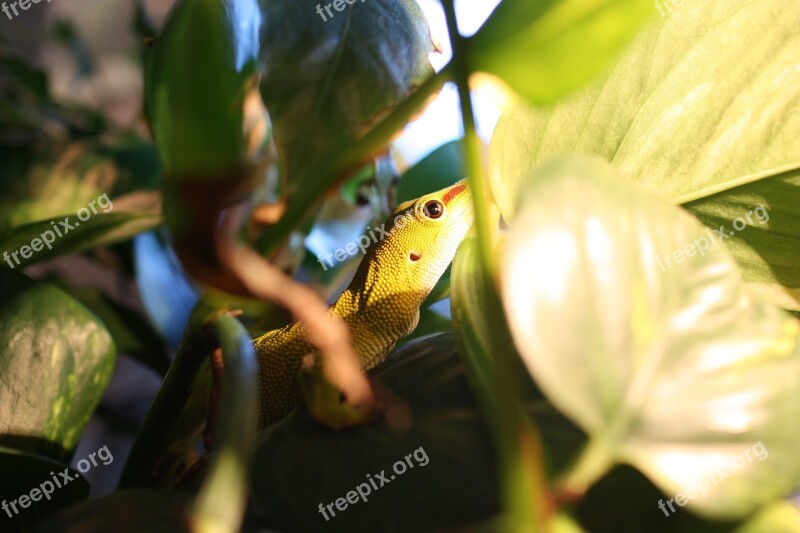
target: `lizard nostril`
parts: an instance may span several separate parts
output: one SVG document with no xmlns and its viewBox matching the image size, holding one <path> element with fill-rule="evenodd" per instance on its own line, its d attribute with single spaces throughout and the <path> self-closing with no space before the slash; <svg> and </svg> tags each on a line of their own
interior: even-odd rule
<svg viewBox="0 0 800 533">
<path fill-rule="evenodd" d="M 419 260 L 421 257 L 421 255 L 419 253 L 415 252 L 411 252 L 409 256 L 410 260 L 415 262 Z"/>
</svg>

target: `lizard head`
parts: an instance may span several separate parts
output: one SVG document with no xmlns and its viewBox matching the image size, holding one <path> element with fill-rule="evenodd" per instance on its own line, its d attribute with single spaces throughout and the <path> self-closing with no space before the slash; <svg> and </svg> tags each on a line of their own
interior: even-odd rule
<svg viewBox="0 0 800 533">
<path fill-rule="evenodd" d="M 399 205 L 386 222 L 377 228 L 380 238 L 376 238 L 359 267 L 350 286 L 334 306 L 335 312 L 351 324 L 351 334 L 359 355 L 366 368 L 371 368 L 382 359 L 398 339 L 413 331 L 419 321 L 419 308 L 453 259 L 459 245 L 473 223 L 472 199 L 466 180 L 447 188 Z M 306 358 L 298 378 L 306 403 L 314 417 L 333 427 L 343 427 L 367 422 L 374 417 L 376 411 L 348 404 L 340 391 L 325 378 L 321 362 L 316 357 Z"/>
<path fill-rule="evenodd" d="M 381 269 L 393 276 L 406 287 L 418 290 L 425 298 L 433 288 L 452 260 L 459 245 L 473 223 L 472 200 L 469 187 L 465 179 L 449 187 L 402 204 L 396 208 L 387 222 L 389 237 L 381 242 Z"/>
</svg>

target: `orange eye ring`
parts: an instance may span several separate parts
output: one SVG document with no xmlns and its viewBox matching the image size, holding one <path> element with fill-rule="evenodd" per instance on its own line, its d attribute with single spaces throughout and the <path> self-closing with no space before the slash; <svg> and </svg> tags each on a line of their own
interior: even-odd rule
<svg viewBox="0 0 800 533">
<path fill-rule="evenodd" d="M 425 216 L 431 219 L 437 219 L 441 217 L 444 212 L 444 208 L 442 204 L 437 200 L 430 200 L 424 205 L 423 212 Z"/>
</svg>

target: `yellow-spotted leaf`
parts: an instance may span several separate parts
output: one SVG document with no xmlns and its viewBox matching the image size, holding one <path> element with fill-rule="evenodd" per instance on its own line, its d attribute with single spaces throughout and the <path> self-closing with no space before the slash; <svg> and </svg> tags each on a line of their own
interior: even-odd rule
<svg viewBox="0 0 800 533">
<path fill-rule="evenodd" d="M 589 443 L 577 463 L 564 474 L 560 489 L 581 495 L 616 463 L 629 463 L 649 477 L 674 502 L 709 518 L 740 518 L 762 504 L 784 496 L 800 482 L 800 458 L 795 447 L 800 435 L 800 322 L 782 310 L 760 300 L 744 285 L 739 269 L 726 248 L 693 216 L 633 184 L 600 158 L 569 156 L 550 161 L 529 175 L 502 257 L 502 296 L 516 345 L 528 368 L 548 398 L 589 435 Z"/>
<path fill-rule="evenodd" d="M 116 350 L 112 339 L 104 325 L 75 299 L 51 285 L 35 281 L 4 268 L 0 272 L 0 381 L 0 445 L 24 451 L 39 453 L 61 460 L 74 448 L 85 426 L 98 403 L 110 379 L 114 367 Z"/>
</svg>

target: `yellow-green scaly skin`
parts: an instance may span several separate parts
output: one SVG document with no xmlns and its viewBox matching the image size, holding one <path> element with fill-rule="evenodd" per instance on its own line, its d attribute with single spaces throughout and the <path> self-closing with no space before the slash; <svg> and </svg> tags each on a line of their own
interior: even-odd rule
<svg viewBox="0 0 800 533">
<path fill-rule="evenodd" d="M 366 370 L 372 368 L 381 362 L 399 340 L 413 331 L 419 320 L 419 308 L 452 260 L 458 246 L 472 224 L 471 196 L 466 182 L 462 181 L 448 188 L 398 206 L 383 226 L 386 236 L 370 245 L 351 283 L 331 308 L 331 313 L 346 322 L 356 354 Z M 337 390 L 325 382 L 319 364 L 312 375 L 299 376 L 303 358 L 309 354 L 318 355 L 316 348 L 308 341 L 301 324 L 296 323 L 269 332 L 254 340 L 259 363 L 260 383 L 259 427 L 266 427 L 278 421 L 291 411 L 305 394 L 307 404 L 315 417 L 332 426 L 339 427 L 365 422 L 364 416 L 342 401 Z M 425 207 L 435 200 L 444 206 L 442 215 L 436 219 L 429 217 Z"/>
</svg>

